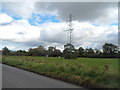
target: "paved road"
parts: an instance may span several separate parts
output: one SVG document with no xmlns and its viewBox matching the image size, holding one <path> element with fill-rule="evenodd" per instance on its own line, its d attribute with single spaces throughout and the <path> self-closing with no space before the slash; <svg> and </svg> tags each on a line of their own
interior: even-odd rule
<svg viewBox="0 0 120 90">
<path fill-rule="evenodd" d="M 50 78 L 43 76 L 30 72 L 20 69 L 5 65 L 2 65 L 2 69 L 3 71 L 2 76 L 3 82 L 2 87 L 5 88 L 81 88 L 75 85 L 70 84 L 65 82 Z"/>
</svg>

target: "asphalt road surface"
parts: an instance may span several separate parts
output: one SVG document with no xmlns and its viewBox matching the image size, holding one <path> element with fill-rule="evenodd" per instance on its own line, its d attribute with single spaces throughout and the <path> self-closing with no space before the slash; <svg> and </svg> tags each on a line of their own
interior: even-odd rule
<svg viewBox="0 0 120 90">
<path fill-rule="evenodd" d="M 6 65 L 2 65 L 2 88 L 81 88 L 81 87 L 71 84 L 61 81 L 47 77 L 43 76 L 30 72 L 20 69 L 16 68 Z"/>
</svg>

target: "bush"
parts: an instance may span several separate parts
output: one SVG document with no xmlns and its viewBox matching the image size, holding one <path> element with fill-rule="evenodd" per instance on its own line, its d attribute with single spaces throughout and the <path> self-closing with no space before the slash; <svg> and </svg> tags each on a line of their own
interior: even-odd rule
<svg viewBox="0 0 120 90">
<path fill-rule="evenodd" d="M 73 53 L 68 53 L 63 57 L 66 59 L 76 59 L 78 57 Z"/>
</svg>

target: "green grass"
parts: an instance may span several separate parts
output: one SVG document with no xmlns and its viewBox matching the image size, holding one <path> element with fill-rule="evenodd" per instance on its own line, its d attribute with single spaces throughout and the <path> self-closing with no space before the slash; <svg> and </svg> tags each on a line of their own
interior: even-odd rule
<svg viewBox="0 0 120 90">
<path fill-rule="evenodd" d="M 13 66 L 27 70 L 40 74 L 54 78 L 62 80 L 79 85 L 84 87 L 95 88 L 118 88 L 118 82 L 119 84 L 118 77 L 118 59 L 114 59 L 108 58 L 107 59 L 103 58 L 81 58 L 68 60 L 63 58 L 53 57 L 42 57 L 24 56 L 3 56 L 2 62 L 5 64 L 11 65 Z M 104 65 L 108 64 L 109 70 L 105 69 Z"/>
</svg>

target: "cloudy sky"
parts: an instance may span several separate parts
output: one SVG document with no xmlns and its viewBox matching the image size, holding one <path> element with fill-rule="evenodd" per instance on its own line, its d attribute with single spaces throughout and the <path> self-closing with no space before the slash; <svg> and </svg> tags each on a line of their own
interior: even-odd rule
<svg viewBox="0 0 120 90">
<path fill-rule="evenodd" d="M 74 27 L 73 34 L 73 42 L 72 40 L 73 45 L 77 48 L 81 46 L 85 48 L 89 48 L 90 47 L 96 49 L 100 49 L 104 43 L 112 43 L 117 45 L 118 41 L 118 3 L 116 2 L 39 2 L 35 1 L 37 2 L 0 2 L 0 40 L 2 41 L 0 45 L 0 49 L 1 49 L 6 46 L 10 49 L 13 50 L 20 50 L 18 49 L 26 50 L 30 48 L 36 47 L 40 45 L 44 46 L 46 48 L 49 46 L 55 46 L 59 49 L 63 50 L 64 49 L 64 45 L 68 42 L 67 37 L 68 39 L 68 33 L 64 31 L 68 29 L 67 23 L 70 13 L 71 13 L 74 19 L 73 24 L 73 29 Z"/>
</svg>

